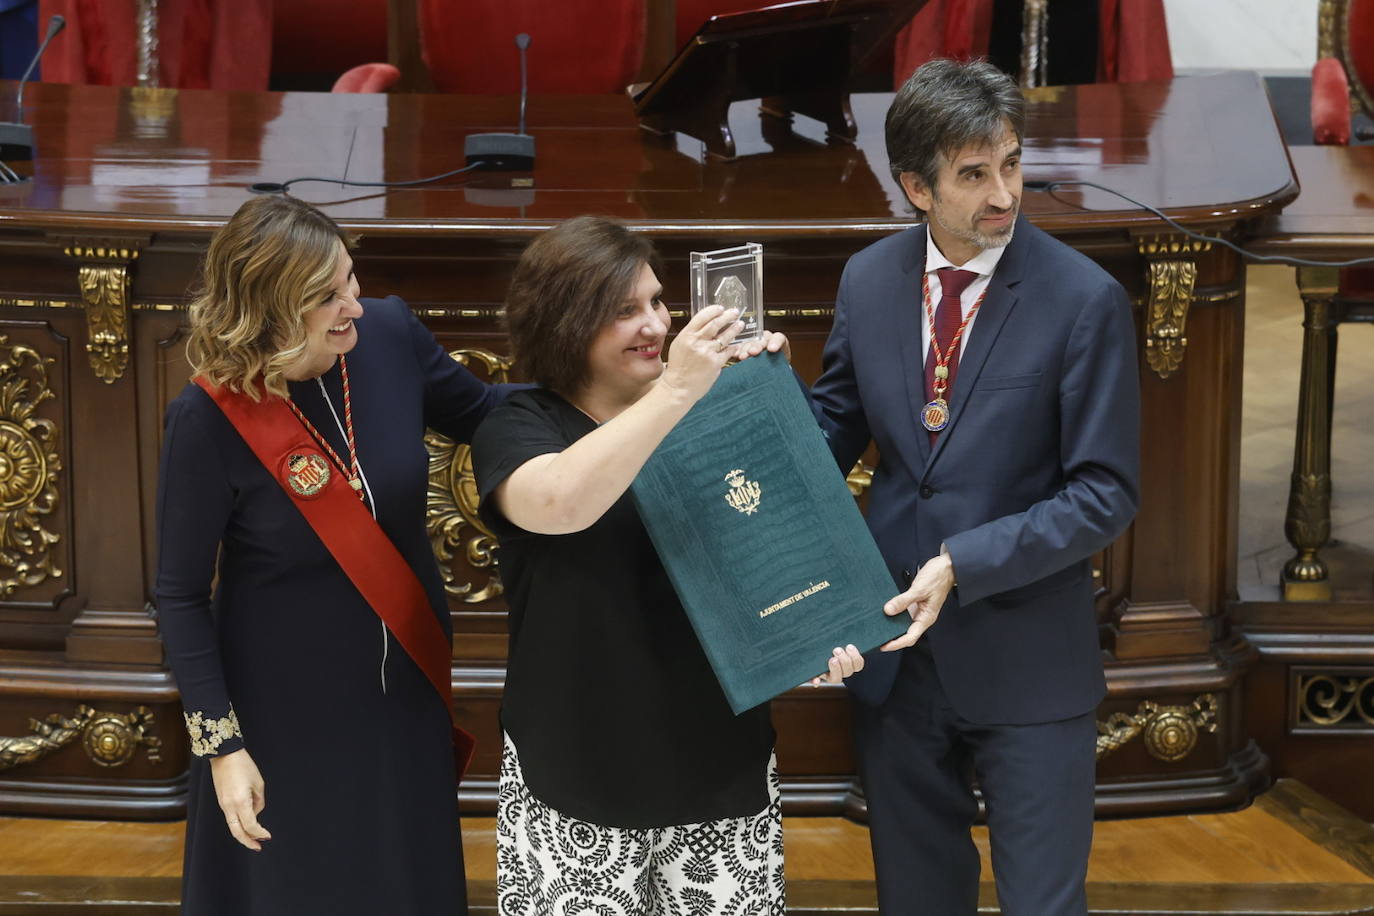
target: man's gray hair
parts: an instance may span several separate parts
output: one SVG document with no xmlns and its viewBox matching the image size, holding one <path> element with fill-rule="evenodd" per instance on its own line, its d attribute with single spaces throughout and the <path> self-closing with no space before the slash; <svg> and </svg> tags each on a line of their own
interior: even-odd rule
<svg viewBox="0 0 1374 916">
<path fill-rule="evenodd" d="M 936 58 L 920 66 L 899 89 L 887 113 L 885 127 L 886 143 L 892 177 L 900 183 L 901 173 L 914 172 L 934 194 L 943 156 L 951 158 L 966 147 L 995 143 L 1002 135 L 1004 124 L 1009 122 L 1019 142 L 1024 136 L 1025 100 L 1011 78 L 986 61 L 960 62 Z"/>
</svg>

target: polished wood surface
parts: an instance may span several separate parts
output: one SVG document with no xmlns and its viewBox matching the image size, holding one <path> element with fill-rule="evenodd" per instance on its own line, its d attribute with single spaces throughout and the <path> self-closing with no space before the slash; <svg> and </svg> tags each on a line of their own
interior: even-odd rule
<svg viewBox="0 0 1374 916">
<path fill-rule="evenodd" d="M 205 229 L 231 214 L 246 198 L 245 185 L 300 176 L 397 181 L 438 174 L 461 166 L 463 139 L 468 133 L 515 129 L 519 103 L 513 97 L 151 91 L 40 83 L 28 90 L 39 160 L 14 166 L 36 180 L 18 188 L 0 188 L 0 225 Z M 526 121 L 539 149 L 532 187 L 513 187 L 509 173 L 470 174 L 441 184 L 386 193 L 318 184 L 296 186 L 292 193 L 317 204 L 348 225 L 412 234 L 527 231 L 589 211 L 655 225 L 750 222 L 759 228 L 885 232 L 908 225 L 908 211 L 889 175 L 881 125 L 891 94 L 855 95 L 857 144 L 825 143 L 819 123 L 799 120 L 792 132 L 759 117 L 754 103 L 736 103 L 730 115 L 741 162 L 705 162 L 697 144 L 645 137 L 637 126 L 629 100 L 617 97 L 531 97 Z M 1028 180 L 1097 180 L 1191 222 L 1222 222 L 1274 210 L 1297 192 L 1268 104 L 1253 73 L 1232 73 L 1167 82 L 1037 89 L 1028 111 L 1025 173 Z M 1153 218 L 1099 191 L 1066 189 L 1051 195 L 1026 193 L 1025 210 L 1050 232 L 1152 224 Z"/>
<path fill-rule="evenodd" d="M 181 816 L 187 755 L 173 680 L 164 667 L 149 602 L 155 559 L 154 499 L 163 408 L 185 382 L 185 306 L 208 235 L 247 197 L 247 184 L 306 175 L 407 179 L 456 167 L 468 132 L 512 128 L 517 110 L 512 98 L 165 92 L 43 85 L 34 95 L 38 153 L 30 184 L 0 190 L 0 334 L 52 361 L 52 397 L 35 409 L 61 431 L 62 467 L 51 527 L 64 575 L 0 598 L 0 736 L 23 735 L 29 718 L 72 714 L 83 684 L 113 713 L 144 702 L 155 715 L 163 755 L 102 769 L 75 745 L 0 773 L 0 813 L 163 819 Z M 1244 265 L 1223 249 L 1186 245 L 1157 220 L 1100 192 L 1069 189 L 1023 196 L 1028 216 L 1118 277 L 1137 305 L 1144 434 L 1142 506 L 1132 529 L 1095 560 L 1109 692 L 1097 718 L 1116 722 L 1119 745 L 1099 762 L 1098 811 L 1112 815 L 1238 806 L 1268 783 L 1268 761 L 1244 731 L 1242 681 L 1254 653 L 1231 629 L 1224 610 L 1234 596 Z M 513 266 L 530 235 L 560 218 L 587 211 L 616 215 L 652 237 L 664 257 L 669 302 L 683 302 L 688 253 L 748 241 L 766 243 L 768 323 L 792 338 L 794 364 L 805 379 L 817 376 L 841 270 L 855 250 L 912 223 L 888 170 L 880 123 L 890 95 L 855 96 L 856 144 L 824 143 L 817 123 L 798 118 L 791 129 L 741 102 L 730 115 L 742 158 L 730 163 L 704 161 L 698 144 L 649 136 L 636 127 L 628 100 L 614 97 L 534 98 L 528 116 L 540 153 L 534 174 L 478 173 L 429 187 L 387 190 L 303 184 L 292 187 L 364 236 L 354 260 L 364 293 L 402 295 L 449 349 L 506 350 L 499 310 Z M 1254 74 L 1236 73 L 1159 82 L 1036 90 L 1028 113 L 1027 178 L 1095 180 L 1162 207 L 1191 226 L 1243 236 L 1298 191 L 1262 87 Z M 468 524 L 451 545 L 455 709 L 482 743 L 460 796 L 469 815 L 494 811 L 500 742 L 497 717 L 505 671 L 506 604 L 467 549 L 478 531 Z M 848 734 L 849 700 L 841 687 L 788 693 L 773 705 L 787 814 L 864 814 Z M 1172 722 L 1187 740 L 1169 751 Z"/>
<path fill-rule="evenodd" d="M 1374 830 L 1297 783 L 1284 780 L 1247 810 L 1222 814 L 1098 822 L 1087 876 L 1090 910 L 1094 913 L 1361 913 L 1374 911 Z M 178 897 L 183 823 L 140 824 L 0 818 L 0 860 L 5 863 L 0 883 L 0 914 L 12 913 L 20 895 L 55 901 L 143 900 L 153 913 L 173 907 Z M 877 911 L 867 828 L 837 818 L 786 818 L 784 829 L 790 912 L 871 913 Z M 490 906 L 495 872 L 495 823 L 489 818 L 463 819 L 464 853 L 472 900 L 479 908 Z M 986 828 L 974 828 L 983 874 L 980 912 L 997 912 L 991 856 Z"/>
<path fill-rule="evenodd" d="M 1245 247 L 1260 254 L 1286 253 L 1317 259 L 1344 259 L 1374 255 L 1374 146 L 1305 146 L 1291 148 L 1290 153 L 1301 187 L 1301 194 L 1280 212 L 1266 217 L 1256 228 L 1255 238 Z"/>
</svg>

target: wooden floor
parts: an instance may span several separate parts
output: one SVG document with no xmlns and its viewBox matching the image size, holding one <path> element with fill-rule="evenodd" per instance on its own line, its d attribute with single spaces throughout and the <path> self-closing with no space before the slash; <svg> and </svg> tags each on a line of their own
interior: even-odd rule
<svg viewBox="0 0 1374 916">
<path fill-rule="evenodd" d="M 1098 822 L 1088 876 L 1089 901 L 1093 914 L 1244 914 L 1248 916 L 1374 913 L 1374 830 L 1294 781 L 1282 781 L 1246 810 L 1232 813 Z M 0 914 L 168 914 L 176 909 L 183 824 L 105 823 L 38 819 L 0 818 Z M 788 818 L 785 827 L 790 914 L 876 914 L 867 828 L 841 819 Z M 493 913 L 494 827 L 491 819 L 464 819 L 463 835 L 475 913 Z M 983 857 L 984 877 L 992 878 L 986 829 L 976 828 L 974 837 Z M 995 894 L 990 879 L 982 885 L 982 911 L 997 913 Z"/>
</svg>

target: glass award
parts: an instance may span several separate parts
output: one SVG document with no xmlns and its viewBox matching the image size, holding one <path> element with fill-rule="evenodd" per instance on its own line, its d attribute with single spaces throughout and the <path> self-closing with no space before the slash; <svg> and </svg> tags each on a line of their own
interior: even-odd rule
<svg viewBox="0 0 1374 916">
<path fill-rule="evenodd" d="M 691 302 L 692 315 L 711 305 L 719 305 L 726 309 L 738 307 L 744 327 L 734 340 L 741 343 L 762 336 L 764 315 L 762 292 L 762 244 L 750 242 L 738 247 L 705 252 L 690 252 Z"/>
</svg>

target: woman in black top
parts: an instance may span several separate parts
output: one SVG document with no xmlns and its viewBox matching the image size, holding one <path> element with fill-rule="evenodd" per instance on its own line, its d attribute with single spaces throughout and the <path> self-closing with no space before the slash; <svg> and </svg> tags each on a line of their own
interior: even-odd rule
<svg viewBox="0 0 1374 916">
<path fill-rule="evenodd" d="M 697 314 L 673 341 L 666 368 L 661 357 L 670 325 L 651 243 L 614 222 L 584 216 L 547 231 L 530 245 L 517 266 L 505 307 L 516 361 L 545 389 L 518 393 L 490 415 L 473 438 L 473 458 L 483 517 L 500 539 L 502 576 L 511 609 L 509 662 L 501 715 L 506 738 L 498 810 L 498 894 L 501 913 L 705 914 L 784 913 L 780 812 L 772 754 L 773 736 L 767 705 L 733 716 L 626 490 L 658 443 L 712 385 L 727 360 L 785 347 L 781 334 L 735 346 L 738 313 L 713 306 Z M 839 680 L 863 665 L 852 645 L 831 655 L 826 679 Z"/>
<path fill-rule="evenodd" d="M 245 435 L 199 385 L 189 383 L 167 410 L 157 511 L 159 553 L 156 592 L 161 633 L 184 703 L 192 746 L 182 905 L 187 915 L 454 914 L 467 912 L 449 715 L 431 683 L 353 584 L 273 472 L 251 451 Z M 192 306 L 189 357 L 197 373 L 221 390 L 252 391 L 261 405 L 285 398 L 301 413 L 293 433 L 329 458 L 328 471 L 358 483 L 357 494 L 423 586 L 429 612 L 447 632 L 450 617 L 423 518 L 428 464 L 422 437 L 427 426 L 463 442 L 505 391 L 481 382 L 449 357 L 400 299 L 360 299 L 346 235 L 323 212 L 287 197 L 259 197 L 248 201 L 210 241 L 202 293 Z"/>
</svg>

